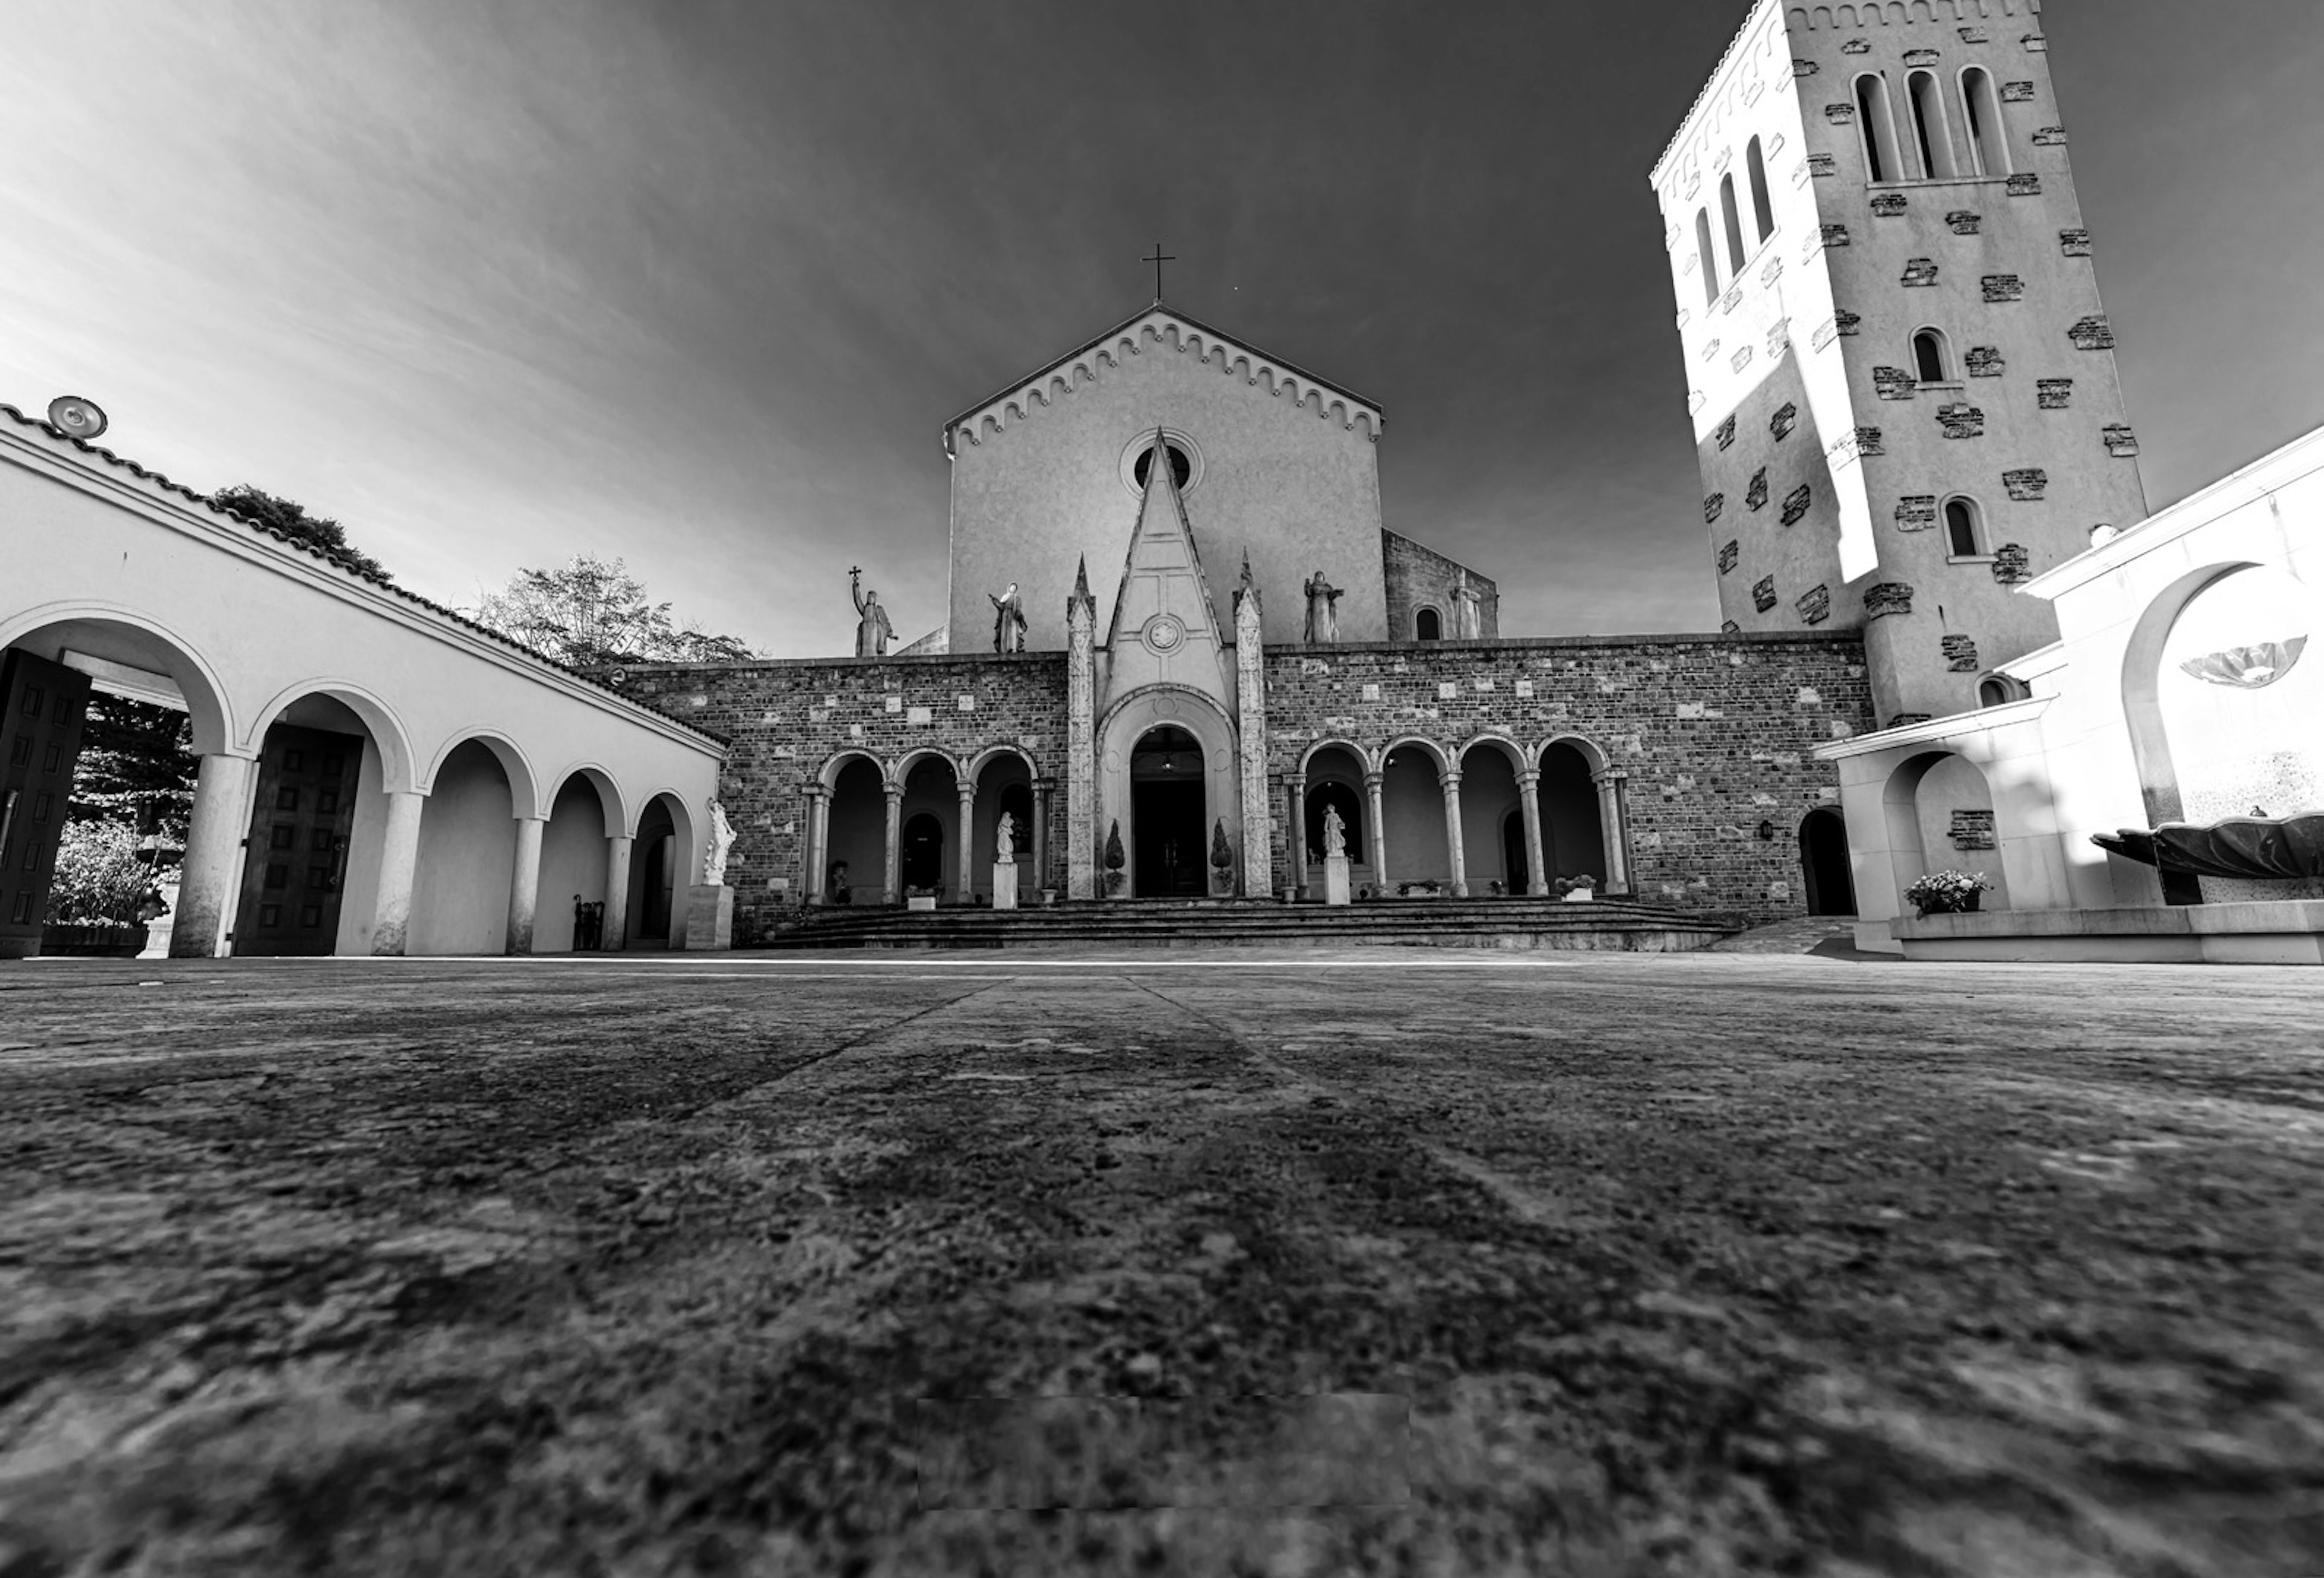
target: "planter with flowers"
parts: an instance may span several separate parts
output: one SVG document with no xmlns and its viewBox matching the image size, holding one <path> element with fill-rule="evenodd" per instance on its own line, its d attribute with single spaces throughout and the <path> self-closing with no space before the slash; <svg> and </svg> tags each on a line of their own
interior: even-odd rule
<svg viewBox="0 0 2324 1578">
<path fill-rule="evenodd" d="M 1949 870 L 1928 874 L 1906 888 L 1903 897 L 1915 907 L 1918 916 L 1923 919 L 1933 914 L 1978 912 L 1981 894 L 1994 885 L 1985 877 L 1972 874 Z"/>
</svg>

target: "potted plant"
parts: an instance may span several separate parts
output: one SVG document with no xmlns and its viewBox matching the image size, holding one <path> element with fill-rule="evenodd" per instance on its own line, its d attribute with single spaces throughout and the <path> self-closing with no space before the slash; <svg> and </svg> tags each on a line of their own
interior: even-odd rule
<svg viewBox="0 0 2324 1578">
<path fill-rule="evenodd" d="M 1223 821 L 1221 818 L 1215 824 L 1210 855 L 1212 895 L 1216 897 L 1231 897 L 1234 891 L 1233 854 L 1223 827 Z"/>
<path fill-rule="evenodd" d="M 1592 875 L 1585 873 L 1570 879 L 1560 877 L 1554 885 L 1554 892 L 1563 903 L 1582 903 L 1593 902 L 1596 879 Z"/>
<path fill-rule="evenodd" d="M 1932 914 L 1978 912 L 1981 894 L 1994 885 L 1986 878 L 1974 874 L 1948 870 L 1926 875 L 1905 889 L 1904 899 L 1914 905 L 1919 917 L 1925 918 Z"/>
<path fill-rule="evenodd" d="M 1111 824 L 1103 851 L 1104 875 L 1104 892 L 1108 897 L 1119 896 L 1126 885 L 1127 877 L 1123 868 L 1126 863 L 1126 856 L 1120 832 L 1119 822 L 1117 819 Z"/>
</svg>

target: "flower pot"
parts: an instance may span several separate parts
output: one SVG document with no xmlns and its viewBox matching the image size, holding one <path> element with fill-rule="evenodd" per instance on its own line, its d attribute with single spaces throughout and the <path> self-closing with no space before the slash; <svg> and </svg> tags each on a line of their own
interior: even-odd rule
<svg viewBox="0 0 2324 1578">
<path fill-rule="evenodd" d="M 1961 913 L 1978 913 L 1980 908 L 1981 892 L 1973 889 L 1966 896 L 1961 907 Z"/>
</svg>

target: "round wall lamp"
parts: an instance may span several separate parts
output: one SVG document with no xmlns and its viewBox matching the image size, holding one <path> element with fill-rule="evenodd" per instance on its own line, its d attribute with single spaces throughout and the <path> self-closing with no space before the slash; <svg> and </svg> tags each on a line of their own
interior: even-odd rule
<svg viewBox="0 0 2324 1578">
<path fill-rule="evenodd" d="M 1757 825 L 1757 837 L 1763 841 L 1773 841 L 1775 835 L 1775 830 L 1772 821 L 1764 820 Z"/>
</svg>

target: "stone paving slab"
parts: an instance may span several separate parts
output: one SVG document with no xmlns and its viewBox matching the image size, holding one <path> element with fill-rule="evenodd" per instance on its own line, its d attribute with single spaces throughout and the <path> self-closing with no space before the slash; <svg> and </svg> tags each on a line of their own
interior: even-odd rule
<svg viewBox="0 0 2324 1578">
<path fill-rule="evenodd" d="M 0 977 L 0 1574 L 944 1573 L 2218 1575 L 2314 1574 L 2324 1539 L 2324 991 L 2303 971 L 1914 966 L 1780 956 L 1434 958 L 1362 949 L 1343 955 L 823 959 L 632 957 L 576 961 L 24 962 Z"/>
</svg>

